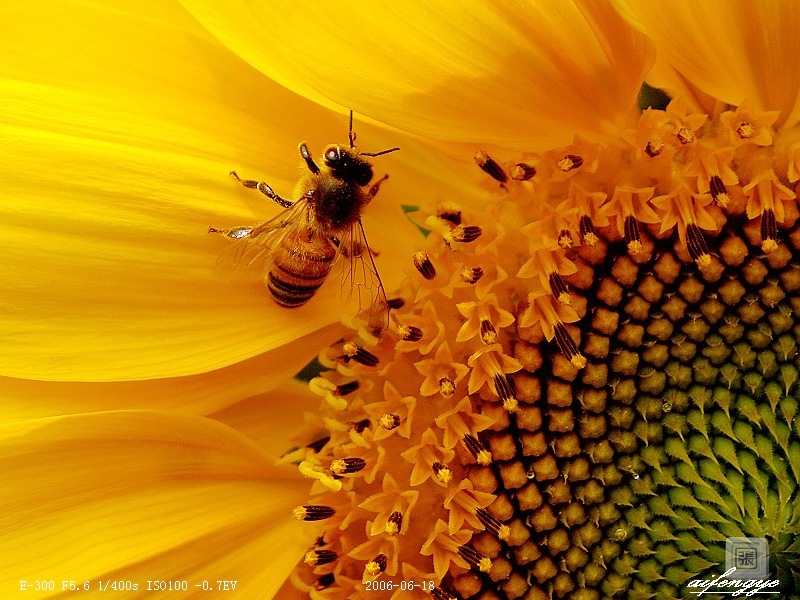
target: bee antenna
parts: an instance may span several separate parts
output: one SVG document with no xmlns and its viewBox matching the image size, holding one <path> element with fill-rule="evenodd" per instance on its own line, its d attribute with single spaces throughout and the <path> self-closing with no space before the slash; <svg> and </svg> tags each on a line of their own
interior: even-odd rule
<svg viewBox="0 0 800 600">
<path fill-rule="evenodd" d="M 394 147 L 392 148 L 373 153 L 361 152 L 360 151 L 359 155 L 374 157 L 390 153 L 396 151 L 400 150 L 400 148 L 398 147 Z"/>
<path fill-rule="evenodd" d="M 351 108 L 349 119 L 349 133 L 348 135 L 350 147 L 351 149 L 355 147 L 356 134 L 353 130 L 353 111 Z M 377 152 L 376 153 L 360 152 L 359 155 L 365 156 L 374 157 L 390 153 L 399 150 L 399 147 L 392 148 Z"/>
<path fill-rule="evenodd" d="M 348 135 L 350 148 L 354 148 L 354 144 L 356 136 L 353 130 L 353 111 L 351 108 L 349 116 L 349 131 Z"/>
</svg>

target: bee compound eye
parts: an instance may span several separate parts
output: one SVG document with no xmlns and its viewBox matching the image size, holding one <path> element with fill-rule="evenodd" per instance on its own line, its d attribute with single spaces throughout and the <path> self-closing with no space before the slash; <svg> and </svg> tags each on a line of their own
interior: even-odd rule
<svg viewBox="0 0 800 600">
<path fill-rule="evenodd" d="M 358 171 L 355 175 L 356 182 L 360 185 L 363 186 L 367 185 L 372 179 L 373 173 L 371 166 L 367 165 L 363 165 Z"/>
<path fill-rule="evenodd" d="M 324 158 L 326 162 L 330 163 L 339 161 L 341 157 L 339 148 L 334 145 L 326 150 Z"/>
</svg>

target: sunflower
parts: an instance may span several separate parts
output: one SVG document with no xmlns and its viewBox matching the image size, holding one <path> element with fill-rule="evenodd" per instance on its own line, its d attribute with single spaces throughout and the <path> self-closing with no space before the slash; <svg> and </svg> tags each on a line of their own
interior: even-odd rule
<svg viewBox="0 0 800 600">
<path fill-rule="evenodd" d="M 4 140 L 8 140 L 5 236 L 11 294 L 4 311 L 14 344 L 3 360 L 7 410 L 3 433 L 5 590 L 37 585 L 54 596 L 111 584 L 133 597 L 154 588 L 189 595 L 233 585 L 241 597 L 549 598 L 677 598 L 724 571 L 726 537 L 760 537 L 769 541 L 770 572 L 787 595 L 799 587 L 797 550 L 800 443 L 796 428 L 800 234 L 795 192 L 798 172 L 796 8 L 786 4 L 564 3 L 521 6 L 460 3 L 457 10 L 425 5 L 224 6 L 187 1 L 186 9 L 160 3 L 140 8 L 64 4 L 67 27 L 28 7 L 4 8 Z M 365 218 L 391 300 L 391 328 L 380 343 L 341 327 L 335 289 L 291 312 L 270 306 L 258 284 L 213 274 L 219 244 L 204 233 L 209 225 L 238 224 L 260 212 L 262 199 L 223 177 L 233 167 L 285 190 L 294 182 L 296 136 L 320 136 L 318 146 L 346 135 L 345 106 L 356 111 L 360 146 L 403 148 L 375 166 L 392 174 Z M 635 100 L 645 77 L 672 97 L 666 105 L 638 111 Z M 285 380 L 316 353 L 320 367 L 306 387 Z"/>
</svg>

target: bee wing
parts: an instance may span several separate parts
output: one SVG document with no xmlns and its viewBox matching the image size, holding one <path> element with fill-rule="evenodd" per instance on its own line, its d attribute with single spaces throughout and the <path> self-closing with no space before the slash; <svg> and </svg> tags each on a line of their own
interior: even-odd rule
<svg viewBox="0 0 800 600">
<path fill-rule="evenodd" d="M 266 268 L 269 264 L 273 252 L 281 243 L 284 238 L 298 225 L 308 222 L 310 206 L 307 199 L 303 198 L 268 221 L 250 226 L 240 226 L 227 229 L 209 228 L 210 232 L 219 234 L 229 239 L 230 243 L 220 255 L 217 262 L 218 266 L 229 264 L 236 268 L 244 267 L 248 269 L 257 266 Z"/>
<path fill-rule="evenodd" d="M 385 291 L 366 237 L 363 225 L 360 219 L 352 225 L 339 242 L 342 287 L 350 289 L 349 296 L 357 296 L 359 308 L 356 319 L 364 324 L 369 333 L 379 339 L 389 326 L 389 309 Z"/>
</svg>

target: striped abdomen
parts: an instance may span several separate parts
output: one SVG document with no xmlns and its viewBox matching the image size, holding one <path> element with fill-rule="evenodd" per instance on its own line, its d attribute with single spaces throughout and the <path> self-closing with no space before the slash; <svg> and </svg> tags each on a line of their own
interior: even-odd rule
<svg viewBox="0 0 800 600">
<path fill-rule="evenodd" d="M 266 281 L 269 291 L 276 303 L 287 308 L 299 307 L 311 299 L 329 274 L 337 255 L 336 249 L 326 237 L 312 234 L 306 229 L 299 229 L 296 234 L 287 236 L 272 255 L 272 266 L 267 275 Z"/>
</svg>

